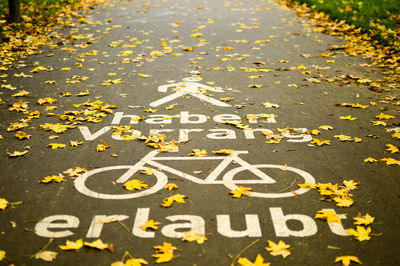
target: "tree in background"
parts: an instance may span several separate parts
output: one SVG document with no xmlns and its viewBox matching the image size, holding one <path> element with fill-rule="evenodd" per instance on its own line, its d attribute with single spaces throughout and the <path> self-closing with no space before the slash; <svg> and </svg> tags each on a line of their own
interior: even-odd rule
<svg viewBox="0 0 400 266">
<path fill-rule="evenodd" d="M 9 19 L 11 23 L 13 23 L 20 22 L 21 20 L 20 3 L 20 1 L 18 0 L 8 0 L 9 8 Z"/>
</svg>

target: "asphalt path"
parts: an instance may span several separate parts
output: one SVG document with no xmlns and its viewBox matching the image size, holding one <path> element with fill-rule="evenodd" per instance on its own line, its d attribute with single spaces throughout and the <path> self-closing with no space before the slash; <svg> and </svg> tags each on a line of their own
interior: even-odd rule
<svg viewBox="0 0 400 266">
<path fill-rule="evenodd" d="M 347 255 L 357 256 L 364 265 L 399 265 L 399 165 L 387 165 L 382 158 L 400 159 L 398 153 L 389 153 L 387 143 L 399 147 L 399 140 L 393 137 L 398 125 L 398 90 L 386 85 L 380 93 L 369 90 L 369 86 L 356 81 L 382 79 L 385 69 L 371 67 L 369 60 L 360 56 L 349 56 L 333 47 L 343 45 L 345 39 L 314 32 L 306 20 L 270 1 L 129 1 L 96 8 L 84 19 L 74 19 L 75 27 L 58 30 L 69 41 L 54 48 L 45 48 L 43 53 L 22 59 L 7 71 L 2 84 L 12 84 L 16 89 L 1 88 L 1 138 L 0 196 L 10 203 L 1 213 L 0 250 L 6 250 L 6 258 L 0 263 L 20 265 L 41 265 L 47 263 L 33 256 L 54 238 L 46 250 L 59 253 L 52 263 L 59 265 L 108 265 L 121 259 L 127 250 L 134 258 L 144 258 L 150 265 L 155 263 L 153 246 L 169 243 L 176 247 L 170 265 L 231 265 L 240 257 L 254 261 L 258 253 L 273 265 L 332 265 L 337 257 Z M 354 203 L 349 207 L 338 207 L 334 201 L 324 202 L 316 189 L 301 189 L 298 184 L 330 183 L 342 186 L 345 179 L 360 183 L 350 193 Z M 355 228 L 353 217 L 367 213 L 376 218 L 371 225 L 371 240 L 359 241 L 344 229 Z M 82 238 L 86 243 L 98 239 L 113 244 L 114 253 L 85 247 L 77 251 L 62 251 L 58 246 Z M 289 244 L 289 257 L 273 256 L 265 250 L 269 240 Z M 333 209 L 341 219 L 341 224 L 313 218 L 322 209 Z M 206 236 L 208 240 L 201 244 L 182 240 L 183 233 L 191 231 Z M 149 187 L 128 191 L 122 184 L 133 179 L 145 182 Z M 185 203 L 174 202 L 171 207 L 162 207 L 163 199 L 178 194 L 186 196 Z M 235 199 L 230 193 L 240 186 L 249 187 L 253 190 Z M 159 229 L 143 231 L 140 227 L 148 220 L 159 221 Z M 46 176 L 64 175 L 63 182 L 40 183 Z M 10 125 L 28 116 L 27 126 L 19 129 Z M 88 170 L 77 174 L 62 173 L 77 166 Z M 189 155 L 194 149 L 205 150 L 207 155 L 197 157 Z M 28 139 L 19 139 L 14 136 L 18 130 L 32 136 Z M 319 146 L 311 139 L 330 140 L 330 145 Z M 174 183 L 179 187 L 169 191 L 163 187 L 168 183 Z M 12 96 L 21 90 L 29 91 L 29 95 L 21 97 Z M 53 128 L 47 123 L 68 125 L 67 129 Z M 50 143 L 66 144 L 64 148 L 51 149 Z M 381 112 L 394 118 L 380 120 L 376 118 Z M 370 121 L 385 121 L 387 126 L 374 126 Z M 18 157 L 9 157 L 15 151 L 29 151 Z M 212 153 L 229 148 L 229 155 Z M 48 68 L 35 73 L 29 72 L 40 66 Z M 27 108 L 14 103 L 20 100 L 28 103 Z M 372 163 L 363 161 L 369 156 L 379 161 Z M 55 99 L 42 103 L 36 101 L 47 97 Z M 152 176 L 139 172 L 152 168 Z M 40 111 L 40 118 L 33 118 L 33 111 Z M 33 77 L 14 77 L 22 72 Z M 350 104 L 367 105 L 364 110 Z M 332 126 L 332 130 L 320 129 L 325 125 Z M 341 116 L 358 118 L 344 121 Z M 117 126 L 132 126 L 126 131 Z"/>
</svg>

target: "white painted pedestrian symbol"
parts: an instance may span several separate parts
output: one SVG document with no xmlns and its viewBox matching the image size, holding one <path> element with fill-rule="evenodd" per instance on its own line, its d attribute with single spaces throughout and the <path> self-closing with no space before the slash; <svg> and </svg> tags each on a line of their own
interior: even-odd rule
<svg viewBox="0 0 400 266">
<path fill-rule="evenodd" d="M 156 150 L 150 152 L 143 158 L 134 165 L 123 165 L 98 168 L 90 171 L 82 175 L 75 179 L 75 186 L 78 191 L 83 194 L 91 197 L 103 199 L 128 199 L 137 198 L 153 194 L 161 190 L 168 182 L 168 176 L 161 171 L 167 172 L 201 185 L 214 185 L 221 184 L 232 190 L 238 189 L 237 185 L 242 184 L 252 184 L 255 186 L 269 184 L 273 184 L 280 180 L 274 179 L 260 170 L 261 168 L 284 170 L 298 176 L 296 179 L 300 179 L 300 183 L 307 182 L 311 184 L 315 184 L 315 179 L 308 173 L 302 170 L 284 165 L 264 164 L 260 164 L 252 165 L 240 158 L 239 155 L 248 153 L 248 151 L 234 151 L 228 156 L 217 156 L 195 157 L 184 156 L 156 157 L 160 153 Z M 152 166 L 159 170 L 155 171 L 153 176 L 157 179 L 155 184 L 148 189 L 144 190 L 121 194 L 107 194 L 94 191 L 87 187 L 86 181 L 89 179 L 93 180 L 95 174 L 117 170 L 126 170 L 115 182 L 121 184 L 126 182 L 137 172 L 146 169 L 146 166 Z M 217 160 L 221 161 L 209 174 L 204 180 L 200 178 L 158 162 L 161 161 L 198 161 L 200 160 Z M 295 190 L 287 192 L 249 192 L 249 196 L 263 198 L 276 198 L 293 197 L 307 192 L 309 188 L 299 188 Z M 234 178 L 236 174 L 248 170 L 258 178 L 254 179 L 239 180 Z M 217 179 L 230 164 L 231 166 L 234 161 L 239 166 L 228 171 L 222 176 L 222 180 Z M 113 173 L 109 177 L 115 177 Z"/>
<path fill-rule="evenodd" d="M 150 104 L 151 107 L 155 107 L 159 106 L 183 96 L 188 95 L 199 98 L 201 100 L 212 104 L 221 107 L 230 107 L 231 105 L 220 101 L 206 95 L 207 91 L 214 92 L 224 92 L 223 89 L 211 87 L 197 82 L 200 79 L 197 77 L 187 77 L 183 79 L 183 82 L 163 85 L 159 86 L 158 89 L 159 92 L 168 92 L 168 88 L 176 91 L 175 92 L 151 103 Z"/>
</svg>

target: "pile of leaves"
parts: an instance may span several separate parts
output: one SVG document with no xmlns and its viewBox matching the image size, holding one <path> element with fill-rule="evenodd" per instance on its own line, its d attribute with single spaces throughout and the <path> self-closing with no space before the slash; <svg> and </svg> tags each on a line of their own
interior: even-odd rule
<svg viewBox="0 0 400 266">
<path fill-rule="evenodd" d="M 85 10 L 85 12 L 89 12 L 90 7 L 97 4 L 106 2 L 103 0 L 49 0 L 45 1 L 21 0 L 21 9 L 22 19 L 20 23 L 8 23 L 8 8 L 7 1 L 0 2 L 0 70 L 7 70 L 9 65 L 19 58 L 23 56 L 31 55 L 40 52 L 38 48 L 42 45 L 57 46 L 56 42 L 53 41 L 49 38 L 54 38 L 58 36 L 51 34 L 53 26 L 64 27 L 69 27 L 74 25 L 72 18 L 81 17 L 83 14 L 78 13 L 79 10 Z"/>
<path fill-rule="evenodd" d="M 342 0 L 338 1 L 322 0 L 277 0 L 277 2 L 290 9 L 295 10 L 298 16 L 308 18 L 308 23 L 314 27 L 312 31 L 325 33 L 334 36 L 341 36 L 346 39 L 346 44 L 342 46 L 333 47 L 333 50 L 342 50 L 351 56 L 360 55 L 370 59 L 374 66 L 385 67 L 392 69 L 385 73 L 387 81 L 400 82 L 400 76 L 399 74 L 400 66 L 400 4 L 398 0 L 394 1 L 346 1 Z M 386 14 L 384 18 L 378 15 L 380 12 Z M 369 16 L 365 15 L 365 10 L 369 10 Z"/>
</svg>

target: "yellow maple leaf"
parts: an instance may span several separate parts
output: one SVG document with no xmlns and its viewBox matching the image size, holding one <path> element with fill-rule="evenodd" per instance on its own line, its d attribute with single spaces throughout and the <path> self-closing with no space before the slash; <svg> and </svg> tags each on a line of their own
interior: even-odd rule
<svg viewBox="0 0 400 266">
<path fill-rule="evenodd" d="M 82 144 L 85 142 L 83 141 L 78 142 L 80 141 L 70 141 L 71 148 L 72 147 L 77 147 L 77 146 Z"/>
<path fill-rule="evenodd" d="M 27 96 L 31 93 L 29 92 L 24 90 L 20 90 L 19 92 L 12 95 L 12 97 L 22 97 Z"/>
<path fill-rule="evenodd" d="M 292 253 L 287 249 L 291 246 L 287 244 L 281 240 L 277 244 L 272 241 L 268 240 L 268 247 L 265 247 L 266 250 L 269 251 L 271 255 L 276 256 L 281 255 L 284 259 Z"/>
<path fill-rule="evenodd" d="M 190 156 L 199 157 L 203 156 L 207 156 L 207 151 L 203 149 L 202 150 L 198 149 L 194 149 L 193 148 L 192 153 L 188 154 Z"/>
<path fill-rule="evenodd" d="M 47 147 L 51 147 L 51 149 L 57 149 L 59 148 L 64 149 L 66 146 L 66 144 L 56 143 L 51 143 L 47 145 Z"/>
<path fill-rule="evenodd" d="M 354 117 L 353 117 L 350 115 L 346 116 L 339 116 L 339 119 L 344 120 L 351 120 L 352 121 L 358 119 Z"/>
<path fill-rule="evenodd" d="M 45 84 L 56 84 L 56 81 L 54 80 L 49 80 L 45 81 Z"/>
<path fill-rule="evenodd" d="M 92 242 L 84 242 L 84 246 L 85 246 L 98 249 L 101 250 L 108 249 L 112 250 L 112 244 L 108 244 L 103 242 L 101 239 L 98 239 Z"/>
<path fill-rule="evenodd" d="M 364 163 L 365 162 L 373 163 L 379 161 L 371 157 L 367 157 L 369 158 L 364 159 Z"/>
<path fill-rule="evenodd" d="M 381 113 L 375 117 L 378 118 L 379 120 L 390 119 L 396 118 L 394 116 L 385 114 L 384 113 Z"/>
<path fill-rule="evenodd" d="M 53 175 L 44 177 L 42 180 L 38 181 L 40 183 L 48 183 L 52 182 L 56 183 L 60 183 L 65 181 L 64 176 L 60 174 L 61 175 Z"/>
<path fill-rule="evenodd" d="M 199 244 L 203 244 L 206 240 L 209 240 L 205 236 L 199 233 L 190 231 L 183 234 L 187 235 L 180 240 L 184 241 L 188 241 L 191 242 L 196 241 L 198 245 Z"/>
<path fill-rule="evenodd" d="M 19 151 L 14 151 L 13 153 L 7 152 L 9 157 L 11 158 L 20 157 L 26 155 L 28 152 L 29 154 L 29 149 L 25 149 L 27 150 L 21 152 Z"/>
<path fill-rule="evenodd" d="M 171 142 L 163 142 L 158 144 L 158 147 L 161 148 L 157 151 L 162 152 L 168 152 L 175 151 L 179 150 L 179 148 L 178 144 L 174 141 L 169 141 Z"/>
<path fill-rule="evenodd" d="M 357 185 L 360 183 L 358 182 L 353 181 L 355 180 L 344 180 L 343 183 L 348 190 L 353 190 L 357 189 Z"/>
<path fill-rule="evenodd" d="M 397 160 L 393 158 L 385 158 L 381 159 L 381 161 L 385 161 L 387 165 L 394 165 L 392 164 L 399 165 L 400 167 L 400 160 Z"/>
<path fill-rule="evenodd" d="M 27 111 L 28 107 L 28 102 L 22 101 L 23 100 L 19 100 L 11 105 L 13 106 L 8 109 L 11 111 L 13 111 L 14 110 L 18 112 L 22 111 L 23 112 Z"/>
<path fill-rule="evenodd" d="M 6 208 L 9 202 L 4 198 L 0 198 L 0 209 L 3 210 Z"/>
<path fill-rule="evenodd" d="M 261 88 L 264 86 L 261 84 L 251 84 L 247 86 L 250 88 Z"/>
<path fill-rule="evenodd" d="M 150 113 L 154 113 L 158 111 L 158 109 L 154 109 L 148 108 L 149 109 L 145 109 L 144 111 Z"/>
<path fill-rule="evenodd" d="M 357 226 L 357 230 L 351 229 L 353 228 L 347 229 L 347 231 L 350 235 L 355 236 L 355 238 L 361 242 L 362 241 L 366 240 L 370 240 L 371 237 L 369 235 L 371 231 L 371 227 L 365 228 L 362 226 Z"/>
<path fill-rule="evenodd" d="M 334 135 L 335 138 L 337 138 L 341 141 L 351 141 L 353 140 L 351 136 L 344 135 L 340 134 L 342 135 Z"/>
<path fill-rule="evenodd" d="M 176 189 L 179 187 L 174 183 L 170 183 L 164 186 L 164 189 L 168 189 L 170 191 L 174 190 L 172 189 Z"/>
<path fill-rule="evenodd" d="M 302 184 L 298 184 L 299 187 L 302 188 L 307 188 L 314 189 L 318 186 L 315 184 L 311 184 L 307 182 L 306 182 Z"/>
<path fill-rule="evenodd" d="M 144 78 L 148 78 L 152 76 L 148 74 L 138 73 L 137 74 L 137 75 Z"/>
<path fill-rule="evenodd" d="M 165 198 L 162 203 L 161 206 L 168 208 L 169 207 L 173 204 L 173 202 L 181 203 L 185 203 L 184 197 L 185 198 L 187 197 L 184 195 L 179 194 L 175 194 L 175 195 Z"/>
<path fill-rule="evenodd" d="M 142 190 L 142 188 L 148 188 L 149 186 L 143 181 L 137 180 L 136 179 L 128 181 L 123 185 L 127 190 L 132 191 L 133 189 Z"/>
<path fill-rule="evenodd" d="M 248 192 L 252 190 L 252 188 L 250 187 L 237 186 L 237 189 L 230 191 L 229 194 L 231 194 L 233 198 L 239 198 L 244 194 L 248 196 L 252 195 Z"/>
<path fill-rule="evenodd" d="M 36 73 L 40 71 L 45 71 L 50 70 L 46 67 L 42 66 L 39 66 L 29 71 L 32 73 Z"/>
<path fill-rule="evenodd" d="M 58 254 L 58 252 L 49 251 L 45 250 L 46 251 L 40 251 L 35 254 L 35 259 L 41 259 L 45 261 L 49 261 L 50 262 L 54 260 Z"/>
<path fill-rule="evenodd" d="M 311 142 L 311 144 L 315 144 L 319 146 L 327 145 L 331 145 L 331 144 L 330 140 L 321 140 L 314 138 L 313 138 Z"/>
<path fill-rule="evenodd" d="M 400 132 L 397 132 L 391 135 L 393 136 L 391 137 L 395 138 L 400 139 Z"/>
<path fill-rule="evenodd" d="M 383 121 L 371 121 L 371 123 L 375 126 L 387 126 L 387 123 Z"/>
<path fill-rule="evenodd" d="M 45 97 L 47 98 L 40 98 L 37 102 L 41 105 L 48 103 L 52 104 L 57 101 L 55 100 L 57 99 L 54 99 L 50 97 Z"/>
<path fill-rule="evenodd" d="M 0 250 L 0 261 L 2 261 L 6 256 L 6 251 L 2 250 Z"/>
<path fill-rule="evenodd" d="M 354 224 L 357 225 L 368 225 L 374 222 L 375 218 L 371 216 L 367 213 L 367 214 L 363 216 L 362 217 L 360 213 L 359 213 L 357 217 L 353 217 L 354 221 L 355 220 Z"/>
<path fill-rule="evenodd" d="M 386 147 L 388 147 L 386 150 L 392 153 L 399 153 L 400 151 L 398 150 L 400 149 L 395 146 L 391 144 L 386 144 Z"/>
<path fill-rule="evenodd" d="M 334 211 L 326 210 L 319 210 L 317 214 L 316 214 L 314 218 L 317 219 L 326 219 L 328 223 L 329 222 L 336 222 L 341 223 L 341 219 L 338 217 Z"/>
<path fill-rule="evenodd" d="M 174 104 L 164 107 L 165 110 L 171 110 L 178 104 Z"/>
<path fill-rule="evenodd" d="M 229 102 L 234 99 L 231 97 L 220 97 L 220 101 L 227 102 Z"/>
<path fill-rule="evenodd" d="M 155 220 L 150 220 L 146 222 L 147 223 L 139 227 L 144 231 L 145 231 L 149 228 L 156 230 L 158 229 L 158 225 L 160 225 L 160 222 L 154 221 Z"/>
<path fill-rule="evenodd" d="M 342 207 L 350 207 L 354 202 L 349 196 L 343 195 L 342 196 L 338 196 L 333 198 L 333 199 L 336 203 L 337 206 Z"/>
<path fill-rule="evenodd" d="M 357 258 L 359 257 L 353 256 L 340 256 L 335 258 L 335 262 L 342 262 L 342 265 L 345 266 L 349 266 L 352 261 L 358 263 L 358 264 L 362 264 L 362 262 Z"/>
<path fill-rule="evenodd" d="M 22 139 L 28 139 L 32 136 L 30 135 L 29 135 L 22 131 L 17 131 L 15 135 L 14 136 L 21 140 Z"/>
<path fill-rule="evenodd" d="M 173 254 L 174 250 L 177 250 L 177 247 L 174 246 L 170 243 L 163 242 L 163 245 L 161 246 L 153 246 L 154 249 L 156 249 L 157 254 L 151 255 L 156 258 L 157 258 L 156 263 L 162 263 L 171 261 L 173 258 Z"/>
<path fill-rule="evenodd" d="M 211 151 L 215 154 L 219 154 L 230 155 L 235 151 L 232 149 L 219 149 L 221 150 Z"/>
<path fill-rule="evenodd" d="M 106 150 L 106 149 L 111 147 L 104 141 L 100 141 L 102 142 L 101 144 L 97 144 L 96 148 L 96 152 L 97 151 L 101 152 Z"/>
<path fill-rule="evenodd" d="M 144 264 L 146 264 L 147 266 L 148 262 L 147 261 L 141 258 L 133 258 L 126 260 L 126 262 L 120 265 L 123 266 L 140 266 Z M 119 266 L 117 265 L 113 265 L 113 264 L 110 266 Z"/>
<path fill-rule="evenodd" d="M 271 263 L 266 263 L 264 262 L 264 258 L 259 254 L 258 254 L 254 262 L 252 262 L 246 258 L 239 257 L 237 261 L 237 263 L 241 265 L 242 266 L 269 266 L 270 264 Z"/>
<path fill-rule="evenodd" d="M 149 176 L 153 175 L 154 173 L 153 169 L 149 167 L 149 168 L 146 169 L 141 171 L 142 174 L 145 174 Z"/>
<path fill-rule="evenodd" d="M 58 247 L 63 250 L 78 250 L 83 247 L 83 239 L 79 239 L 74 242 L 74 241 L 67 240 L 65 245 L 59 245 Z"/>
<path fill-rule="evenodd" d="M 256 79 L 264 76 L 262 75 L 252 75 L 250 76 L 246 76 L 246 78 L 251 79 Z"/>
<path fill-rule="evenodd" d="M 323 125 L 318 127 L 320 128 L 318 129 L 327 130 L 333 130 L 334 128 L 332 126 L 328 125 Z"/>
</svg>

